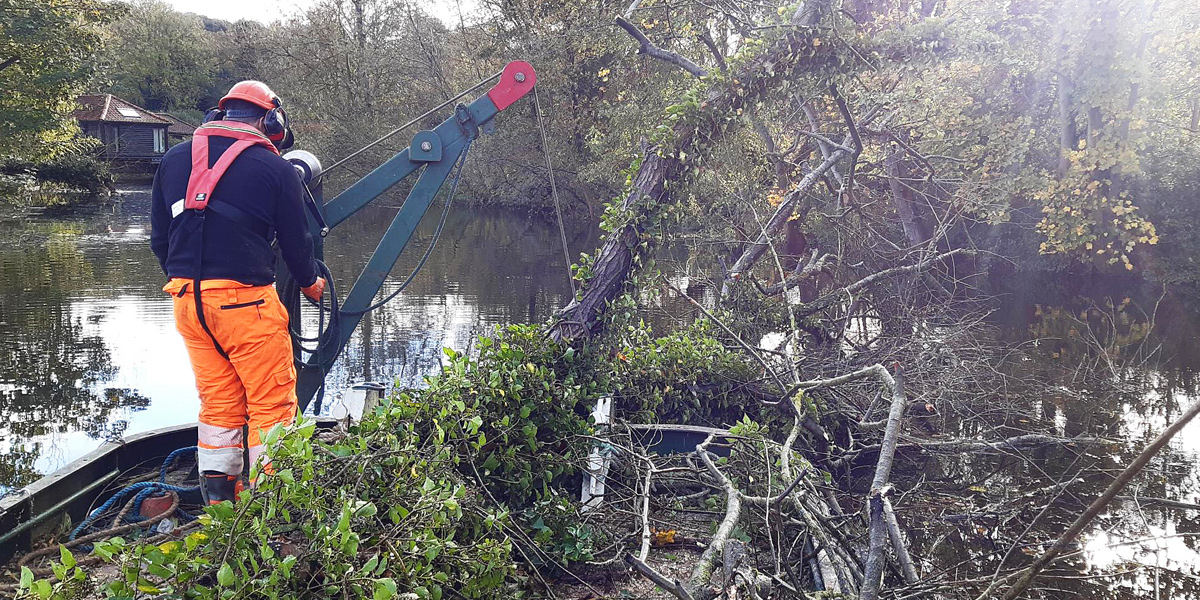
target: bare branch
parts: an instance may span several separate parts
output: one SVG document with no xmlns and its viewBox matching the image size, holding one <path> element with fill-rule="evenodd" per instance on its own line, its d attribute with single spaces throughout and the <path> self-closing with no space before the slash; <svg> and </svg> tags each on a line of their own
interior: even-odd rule
<svg viewBox="0 0 1200 600">
<path fill-rule="evenodd" d="M 705 442 L 697 445 L 696 452 L 713 478 L 719 482 L 726 495 L 726 513 L 710 543 L 693 569 L 690 579 L 691 591 L 708 589 L 716 554 L 722 551 L 740 517 L 741 511 L 741 495 L 730 480 L 720 471 L 710 457 L 707 447 L 714 439 L 711 435 Z"/>
<path fill-rule="evenodd" d="M 631 554 L 626 554 L 624 561 L 640 574 L 649 579 L 657 585 L 682 600 L 693 600 L 691 596 L 685 588 L 680 582 L 668 579 L 641 560 L 635 557 Z"/>
<path fill-rule="evenodd" d="M 883 496 L 889 486 L 890 474 L 900 434 L 900 426 L 907 404 L 903 386 L 902 369 L 897 362 L 895 378 L 881 365 L 877 364 L 868 368 L 892 392 L 892 401 L 882 444 L 869 494 L 870 515 L 869 538 L 869 548 L 864 567 L 863 585 L 860 591 L 860 600 L 877 600 L 880 589 L 885 563 L 884 540 L 887 535 L 884 514 Z"/>
<path fill-rule="evenodd" d="M 960 255 L 974 256 L 976 252 L 970 249 L 960 248 L 930 257 L 916 264 L 890 268 L 865 277 L 845 287 L 829 293 L 801 307 L 799 311 L 801 315 L 808 315 L 823 309 L 849 294 L 852 295 L 882 280 L 895 276 L 907 273 L 920 272 L 941 261 Z"/>
<path fill-rule="evenodd" d="M 912 559 L 904 543 L 903 537 L 893 508 L 890 500 L 886 495 L 882 497 L 883 511 L 892 545 L 906 582 L 910 584 L 917 583 L 919 578 Z"/>
<path fill-rule="evenodd" d="M 657 47 L 635 26 L 623 17 L 615 18 L 615 23 L 637 40 L 640 45 L 638 53 L 643 54 L 676 65 L 698 78 L 705 77 L 707 71 L 682 55 Z"/>
</svg>

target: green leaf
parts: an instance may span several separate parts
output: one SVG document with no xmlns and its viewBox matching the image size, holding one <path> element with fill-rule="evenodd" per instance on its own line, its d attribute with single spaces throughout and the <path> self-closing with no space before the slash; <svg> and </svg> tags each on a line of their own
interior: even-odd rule
<svg viewBox="0 0 1200 600">
<path fill-rule="evenodd" d="M 275 445 L 283 431 L 283 423 L 277 423 L 271 427 L 266 436 L 264 442 L 268 447 Z"/>
<path fill-rule="evenodd" d="M 379 554 L 375 552 L 371 557 L 365 564 L 362 568 L 362 573 L 370 573 L 378 566 L 379 560 Z"/>
<path fill-rule="evenodd" d="M 362 501 L 358 501 L 355 506 L 353 516 L 357 518 L 362 518 L 371 517 L 377 514 L 378 510 L 374 503 Z"/>
<path fill-rule="evenodd" d="M 234 571 L 228 563 L 224 563 L 218 571 L 217 575 L 218 583 L 224 587 L 229 587 L 234 583 L 235 577 Z"/>
<path fill-rule="evenodd" d="M 33 583 L 32 590 L 40 600 L 47 600 L 53 595 L 53 587 L 47 580 L 39 580 Z"/>
<path fill-rule="evenodd" d="M 34 576 L 32 571 L 26 566 L 21 566 L 20 587 L 23 589 L 28 589 L 32 583 Z"/>
<path fill-rule="evenodd" d="M 389 600 L 395 596 L 397 592 L 397 585 L 392 578 L 382 578 L 374 580 L 375 587 L 373 596 L 374 600 Z"/>
<path fill-rule="evenodd" d="M 71 568 L 75 566 L 77 562 L 72 553 L 64 546 L 60 546 L 60 560 L 63 565 L 68 568 Z"/>
</svg>

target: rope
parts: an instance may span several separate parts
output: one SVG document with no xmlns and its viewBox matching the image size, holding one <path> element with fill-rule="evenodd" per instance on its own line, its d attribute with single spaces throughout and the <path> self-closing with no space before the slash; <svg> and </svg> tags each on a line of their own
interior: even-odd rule
<svg viewBox="0 0 1200 600">
<path fill-rule="evenodd" d="M 501 70 L 480 81 L 456 95 L 404 124 L 347 156 L 337 161 L 322 171 L 321 175 L 316 178 L 314 184 L 322 179 L 325 175 L 369 149 L 392 137 L 428 116 L 448 106 L 461 98 L 500 76 L 504 72 Z"/>
<path fill-rule="evenodd" d="M 97 518 L 109 511 L 120 502 L 136 492 L 117 517 L 117 521 L 124 520 L 132 510 L 140 510 L 141 502 L 156 492 L 164 492 L 178 494 L 190 494 L 199 492 L 199 486 L 189 487 L 177 486 L 165 483 L 167 471 L 177 458 L 184 453 L 197 451 L 196 445 L 175 450 L 165 459 L 160 469 L 159 480 L 134 483 L 120 490 L 99 507 L 93 510 L 70 534 L 68 539 L 74 542 L 81 533 L 87 530 Z M 178 512 L 185 521 L 192 521 L 196 517 L 176 508 L 168 513 Z M 146 520 L 139 515 L 132 519 L 135 523 Z M 95 539 L 91 534 L 85 539 Z"/>
<path fill-rule="evenodd" d="M 572 261 L 570 255 L 555 178 L 548 143 L 543 114 L 536 85 L 533 90 L 538 127 L 540 131 L 548 176 L 550 181 L 552 194 L 563 250 L 568 279 L 572 289 L 574 298 L 578 291 L 571 271 Z"/>
<path fill-rule="evenodd" d="M 190 452 L 195 453 L 198 449 L 197 445 L 178 449 L 172 452 L 164 461 L 160 469 L 159 482 L 161 483 L 165 483 L 168 470 L 173 464 L 176 459 L 183 454 Z"/>
</svg>

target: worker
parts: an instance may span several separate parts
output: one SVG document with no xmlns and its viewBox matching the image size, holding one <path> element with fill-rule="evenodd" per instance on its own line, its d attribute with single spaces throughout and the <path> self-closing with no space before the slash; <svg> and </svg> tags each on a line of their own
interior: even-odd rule
<svg viewBox="0 0 1200 600">
<path fill-rule="evenodd" d="M 269 458 L 264 456 L 264 434 L 277 424 L 291 425 L 297 411 L 296 376 L 286 312 L 274 288 L 275 258 L 272 242 L 277 241 L 281 256 L 306 297 L 319 302 L 326 283 L 317 273 L 302 200 L 303 184 L 294 168 L 278 152 L 291 144 L 292 136 L 281 101 L 263 82 L 243 81 L 233 86 L 197 129 L 192 140 L 172 147 L 164 156 L 153 181 L 151 246 L 169 280 L 162 290 L 173 297 L 176 326 L 187 348 L 200 398 L 197 459 L 204 502 L 213 504 L 237 498 L 243 471 L 243 427 L 248 425 L 249 460 L 269 474 Z"/>
</svg>

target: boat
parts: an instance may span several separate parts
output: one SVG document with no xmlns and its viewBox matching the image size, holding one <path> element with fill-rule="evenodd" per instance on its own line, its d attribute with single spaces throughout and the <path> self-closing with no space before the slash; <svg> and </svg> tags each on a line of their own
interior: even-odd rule
<svg viewBox="0 0 1200 600">
<path fill-rule="evenodd" d="M 14 556 L 32 550 L 37 542 L 62 531 L 67 518 L 72 523 L 79 523 L 92 508 L 123 487 L 127 481 L 158 471 L 162 463 L 174 450 L 194 445 L 197 438 L 197 424 L 192 423 L 156 429 L 128 436 L 119 441 L 106 442 L 98 448 L 28 486 L 0 499 L 0 551 L 0 564 L 8 563 Z"/>
</svg>

